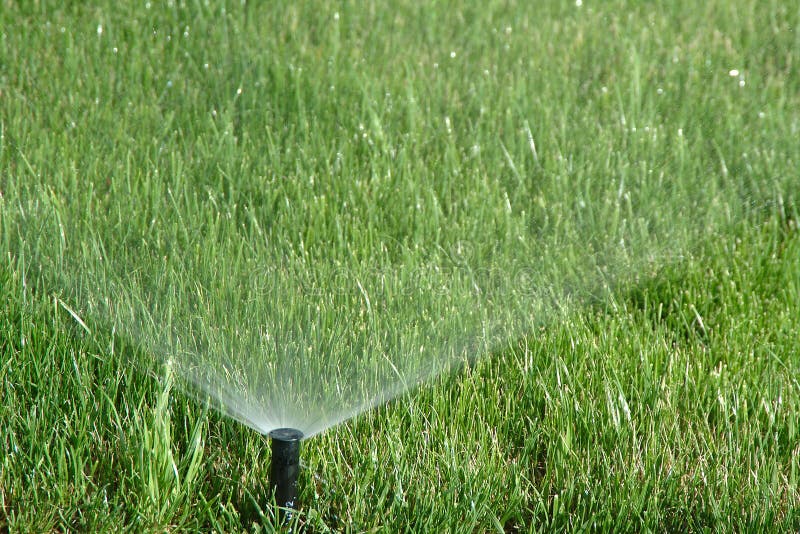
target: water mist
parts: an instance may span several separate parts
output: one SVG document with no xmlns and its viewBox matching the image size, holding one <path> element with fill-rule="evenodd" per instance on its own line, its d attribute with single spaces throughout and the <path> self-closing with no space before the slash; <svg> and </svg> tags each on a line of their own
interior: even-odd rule
<svg viewBox="0 0 800 534">
<path fill-rule="evenodd" d="M 132 226 L 125 208 L 105 207 L 102 216 L 87 217 L 84 204 L 66 202 L 67 194 L 33 186 L 6 192 L 11 208 L 0 214 L 10 255 L 44 291 L 54 292 L 97 330 L 124 337 L 141 350 L 130 356 L 135 365 L 142 354 L 169 361 L 189 393 L 209 399 L 223 413 L 272 438 L 273 458 L 269 482 L 278 505 L 287 511 L 296 506 L 300 442 L 435 377 L 528 334 L 586 296 L 594 300 L 630 276 L 648 272 L 684 251 L 696 226 L 707 233 L 711 225 L 698 214 L 664 213 L 664 205 L 701 206 L 696 202 L 676 203 L 672 189 L 627 182 L 628 194 L 620 196 L 614 183 L 598 193 L 599 200 L 573 213 L 568 202 L 554 203 L 561 210 L 537 215 L 509 212 L 508 197 L 484 202 L 498 208 L 483 218 L 492 223 L 469 230 L 452 230 L 446 237 L 422 244 L 383 237 L 379 228 L 362 230 L 360 248 L 350 241 L 323 249 L 292 241 L 297 231 L 266 239 L 253 213 L 230 205 L 224 215 L 216 200 L 204 200 L 203 193 L 165 194 L 141 226 Z M 567 195 L 557 183 L 551 194 Z M 547 221 L 573 221 L 568 226 Z"/>
</svg>

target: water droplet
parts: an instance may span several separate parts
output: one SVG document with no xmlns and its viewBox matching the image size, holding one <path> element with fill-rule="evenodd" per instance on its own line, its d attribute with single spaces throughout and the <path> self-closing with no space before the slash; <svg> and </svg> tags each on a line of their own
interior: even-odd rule
<svg viewBox="0 0 800 534">
<path fill-rule="evenodd" d="M 662 95 L 664 94 L 664 90 L 663 89 L 659 87 L 658 89 L 657 87 L 657 93 L 658 95 Z"/>
<path fill-rule="evenodd" d="M 339 21 L 340 17 L 339 13 L 337 12 L 335 12 L 333 16 L 333 17 L 335 21 Z"/>
<path fill-rule="evenodd" d="M 171 88 L 173 86 L 173 82 L 170 80 L 169 79 L 166 83 L 166 87 L 169 88 Z"/>
<path fill-rule="evenodd" d="M 102 36 L 103 32 L 103 28 L 102 24 L 98 24 L 97 29 L 97 34 L 98 36 Z"/>
<path fill-rule="evenodd" d="M 204 63 L 203 68 L 204 66 L 204 69 L 208 70 L 209 68 L 209 63 Z"/>
<path fill-rule="evenodd" d="M 112 50 L 113 53 L 116 54 L 118 53 L 118 49 L 117 47 L 113 47 Z"/>
<path fill-rule="evenodd" d="M 608 92 L 608 88 L 606 86 L 602 86 L 601 88 L 601 92 L 604 94 L 607 94 Z"/>
<path fill-rule="evenodd" d="M 729 72 L 729 76 L 734 77 L 735 77 L 739 76 L 739 72 L 740 73 L 738 69 L 731 69 Z"/>
<path fill-rule="evenodd" d="M 583 3 L 582 0 L 575 0 L 575 3 L 576 7 L 582 7 Z"/>
<path fill-rule="evenodd" d="M 743 87 L 747 84 L 746 83 L 744 79 L 740 79 L 738 83 L 739 87 Z"/>
<path fill-rule="evenodd" d="M 766 113 L 762 111 L 758 113 L 759 120 L 760 119 L 764 119 L 766 117 Z"/>
<path fill-rule="evenodd" d="M 236 94 L 237 96 L 241 95 L 243 91 L 241 87 L 240 87 L 238 88 L 237 89 Z"/>
<path fill-rule="evenodd" d="M 150 3 L 149 1 L 145 3 L 145 9 L 149 10 L 151 7 L 151 1 Z"/>
<path fill-rule="evenodd" d="M 456 57 L 456 53 L 455 51 L 451 51 L 450 54 L 450 58 L 453 59 Z"/>
</svg>

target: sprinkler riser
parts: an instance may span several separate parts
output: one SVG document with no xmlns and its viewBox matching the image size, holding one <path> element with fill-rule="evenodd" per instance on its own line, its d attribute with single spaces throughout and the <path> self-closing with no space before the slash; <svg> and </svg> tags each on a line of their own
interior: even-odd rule
<svg viewBox="0 0 800 534">
<path fill-rule="evenodd" d="M 299 461 L 300 443 L 304 433 L 296 429 L 282 428 L 271 431 L 269 435 L 272 441 L 272 455 L 270 473 L 270 488 L 274 494 L 276 505 L 281 508 L 280 513 L 288 519 L 291 510 L 295 509 L 297 504 L 297 483 L 300 467 Z"/>
</svg>

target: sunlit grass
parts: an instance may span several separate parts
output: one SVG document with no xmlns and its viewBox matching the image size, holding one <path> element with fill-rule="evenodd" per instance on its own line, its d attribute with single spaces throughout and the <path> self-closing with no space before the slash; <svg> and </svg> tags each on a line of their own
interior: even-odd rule
<svg viewBox="0 0 800 534">
<path fill-rule="evenodd" d="M 462 531 L 583 529 L 618 530 L 798 530 L 798 359 L 800 247 L 797 231 L 800 83 L 794 63 L 800 49 L 798 12 L 785 3 L 735 0 L 654 8 L 624 2 L 454 5 L 297 3 L 280 7 L 250 3 L 4 3 L 0 13 L 0 416 L 3 453 L 0 468 L 0 530 L 238 530 L 272 524 L 267 483 L 269 456 L 266 438 L 212 410 L 189 382 L 208 392 L 228 391 L 226 412 L 262 432 L 289 420 L 315 433 L 376 403 L 380 407 L 326 430 L 304 443 L 301 522 L 315 530 Z M 428 385 L 381 405 L 421 380 Z"/>
</svg>

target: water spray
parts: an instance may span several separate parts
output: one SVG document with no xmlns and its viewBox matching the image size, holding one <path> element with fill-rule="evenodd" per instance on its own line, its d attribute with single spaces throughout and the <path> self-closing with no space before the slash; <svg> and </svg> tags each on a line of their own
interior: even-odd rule
<svg viewBox="0 0 800 534">
<path fill-rule="evenodd" d="M 290 519 L 292 510 L 296 509 L 297 499 L 297 481 L 300 467 L 299 462 L 300 442 L 305 435 L 300 430 L 292 428 L 281 428 L 270 431 L 269 436 L 272 441 L 272 453 L 270 475 L 270 487 L 275 497 L 275 502 L 280 509 L 280 513 L 286 519 Z"/>
</svg>

